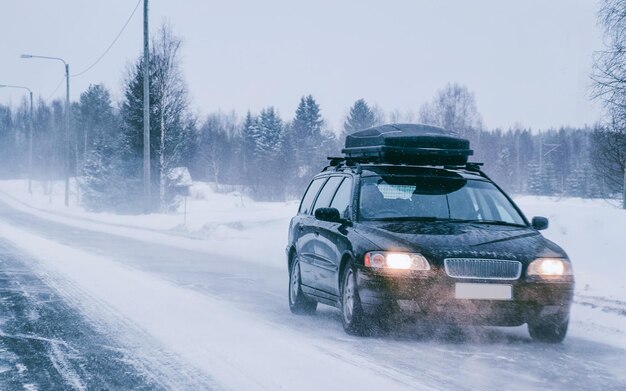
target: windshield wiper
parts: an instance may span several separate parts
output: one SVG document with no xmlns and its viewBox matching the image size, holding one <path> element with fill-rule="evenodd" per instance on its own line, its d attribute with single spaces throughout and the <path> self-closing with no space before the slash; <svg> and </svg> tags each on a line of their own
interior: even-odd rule
<svg viewBox="0 0 626 391">
<path fill-rule="evenodd" d="M 481 224 L 501 225 L 504 226 L 524 227 L 528 227 L 526 225 L 522 224 L 508 222 L 504 221 L 494 220 L 462 220 L 465 222 Z"/>
<path fill-rule="evenodd" d="M 429 222 L 441 222 L 464 223 L 486 224 L 506 226 L 521 227 L 527 228 L 526 224 L 520 224 L 503 221 L 495 220 L 464 219 L 446 218 L 437 217 L 433 216 L 390 216 L 388 217 L 384 217 L 368 218 L 363 220 L 372 221 L 406 221 Z"/>
<path fill-rule="evenodd" d="M 368 218 L 365 220 L 374 221 L 386 221 L 390 220 L 397 221 L 423 221 L 430 222 L 442 220 L 440 218 L 427 216 L 428 217 L 410 216 L 390 216 L 388 217 L 382 217 Z"/>
<path fill-rule="evenodd" d="M 452 219 L 448 218 L 444 218 L 432 216 L 391 216 L 389 217 L 371 218 L 366 220 L 377 221 L 385 221 L 389 220 L 396 221 L 409 221 L 430 222 L 467 222 L 473 220 Z"/>
</svg>

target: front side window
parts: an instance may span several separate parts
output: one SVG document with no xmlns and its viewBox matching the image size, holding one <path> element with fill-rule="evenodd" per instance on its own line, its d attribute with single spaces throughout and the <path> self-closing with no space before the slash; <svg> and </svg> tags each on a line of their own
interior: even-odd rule
<svg viewBox="0 0 626 391">
<path fill-rule="evenodd" d="M 321 190 L 319 195 L 316 201 L 314 206 L 313 211 L 319 208 L 325 208 L 329 206 L 334 195 L 339 185 L 344 178 L 336 176 L 330 178 Z"/>
<path fill-rule="evenodd" d="M 498 188 L 487 181 L 466 179 L 462 177 L 374 176 L 363 178 L 360 185 L 359 217 L 366 220 L 407 219 L 472 221 L 481 222 L 500 222 L 519 225 L 526 225 L 523 218 L 514 206 Z"/>
<path fill-rule="evenodd" d="M 303 197 L 298 213 L 301 214 L 308 214 L 311 212 L 311 208 L 316 196 L 324 182 L 327 178 L 319 178 L 312 181 Z"/>
<path fill-rule="evenodd" d="M 352 188 L 352 178 L 345 178 L 339 187 L 329 207 L 335 208 L 339 211 L 341 218 L 349 218 L 349 206 L 351 202 Z"/>
</svg>

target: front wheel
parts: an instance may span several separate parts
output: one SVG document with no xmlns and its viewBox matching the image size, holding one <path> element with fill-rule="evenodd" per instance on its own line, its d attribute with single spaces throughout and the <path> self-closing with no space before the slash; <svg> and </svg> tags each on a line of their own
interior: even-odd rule
<svg viewBox="0 0 626 391">
<path fill-rule="evenodd" d="M 352 335 L 365 335 L 367 330 L 366 317 L 362 309 L 361 303 L 356 284 L 356 278 L 355 273 L 351 264 L 347 264 L 344 270 L 341 291 L 341 298 L 342 322 L 345 332 Z"/>
<path fill-rule="evenodd" d="M 543 318 L 539 318 L 528 322 L 528 327 L 529 333 L 533 340 L 541 342 L 554 343 L 559 343 L 563 341 L 567 332 L 569 321 L 569 315 L 557 315 Z"/>
<path fill-rule="evenodd" d="M 292 313 L 297 314 L 313 314 L 316 310 L 317 306 L 317 302 L 306 297 L 302 291 L 299 259 L 295 256 L 291 264 L 289 283 L 289 307 Z"/>
</svg>

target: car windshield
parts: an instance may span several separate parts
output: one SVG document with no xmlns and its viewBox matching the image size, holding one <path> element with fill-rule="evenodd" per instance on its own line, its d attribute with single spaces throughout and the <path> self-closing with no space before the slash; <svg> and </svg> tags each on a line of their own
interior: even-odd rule
<svg viewBox="0 0 626 391">
<path fill-rule="evenodd" d="M 479 180 L 466 179 L 462 177 L 404 176 L 383 175 L 362 178 L 360 188 L 359 215 L 361 220 L 392 220 L 396 219 L 419 220 L 446 220 L 480 222 L 501 223 L 515 225 L 527 225 L 518 211 L 505 195 L 490 182 Z"/>
</svg>

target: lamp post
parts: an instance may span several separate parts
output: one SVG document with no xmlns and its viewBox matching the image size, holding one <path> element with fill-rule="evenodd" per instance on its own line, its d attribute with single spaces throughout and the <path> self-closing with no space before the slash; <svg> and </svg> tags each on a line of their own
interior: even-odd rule
<svg viewBox="0 0 626 391">
<path fill-rule="evenodd" d="M 70 143 L 70 85 L 69 64 L 64 60 L 62 58 L 56 57 L 43 56 L 27 54 L 22 54 L 20 58 L 28 59 L 35 58 L 61 61 L 65 65 L 66 83 L 66 111 L 65 115 L 66 129 L 66 140 L 67 148 L 66 155 L 65 190 L 64 200 L 66 208 L 69 205 L 69 187 L 70 165 L 70 152 L 71 148 Z"/>
<path fill-rule="evenodd" d="M 28 191 L 32 196 L 32 180 L 33 172 L 32 174 L 33 152 L 33 94 L 31 89 L 27 87 L 23 86 L 9 85 L 0 85 L 0 88 L 9 88 L 24 89 L 29 92 L 30 102 L 29 127 L 29 145 L 28 168 Z"/>
</svg>

